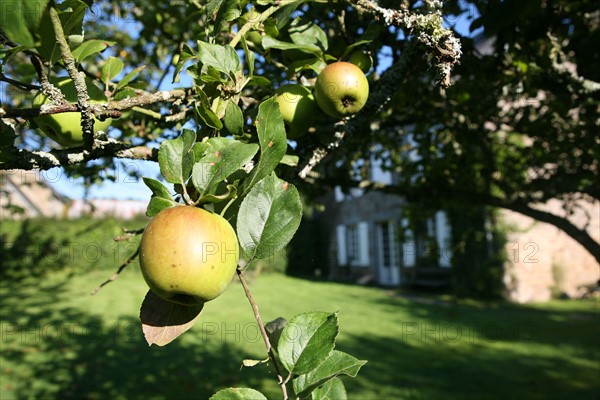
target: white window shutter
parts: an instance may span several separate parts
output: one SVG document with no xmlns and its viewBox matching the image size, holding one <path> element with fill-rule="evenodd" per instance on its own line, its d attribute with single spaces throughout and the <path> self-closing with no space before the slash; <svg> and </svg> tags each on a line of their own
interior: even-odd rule
<svg viewBox="0 0 600 400">
<path fill-rule="evenodd" d="M 447 218 L 446 213 L 442 211 L 438 211 L 436 214 L 436 238 L 439 249 L 439 260 L 438 260 L 440 267 L 451 267 L 451 250 L 450 246 L 451 242 L 451 230 Z"/>
<path fill-rule="evenodd" d="M 358 224 L 359 242 L 359 265 L 366 267 L 370 265 L 369 248 L 369 226 L 368 222 L 361 222 Z"/>
<path fill-rule="evenodd" d="M 416 246 L 412 230 L 409 228 L 410 224 L 408 218 L 403 218 L 401 222 L 405 240 L 402 244 L 402 257 L 403 255 L 402 263 L 404 267 L 414 267 L 416 264 Z"/>
<path fill-rule="evenodd" d="M 347 256 L 346 241 L 346 227 L 343 225 L 339 225 L 336 227 L 337 245 L 337 256 L 338 266 L 346 266 L 348 262 Z"/>
</svg>

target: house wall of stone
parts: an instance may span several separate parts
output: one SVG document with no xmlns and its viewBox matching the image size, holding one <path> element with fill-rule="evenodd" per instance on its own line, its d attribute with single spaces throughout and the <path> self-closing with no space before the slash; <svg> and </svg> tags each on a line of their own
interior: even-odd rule
<svg viewBox="0 0 600 400">
<path fill-rule="evenodd" d="M 509 226 L 508 242 L 505 249 L 507 258 L 504 281 L 506 286 L 506 294 L 508 299 L 519 303 L 548 301 L 555 291 L 571 297 L 578 297 L 585 293 L 585 286 L 595 285 L 600 278 L 600 265 L 582 246 L 562 231 L 552 225 L 536 221 L 526 216 L 507 210 L 502 210 L 501 214 L 503 222 Z M 595 241 L 600 241 L 600 202 L 579 204 L 582 208 L 568 219 L 581 228 L 587 224 L 587 231 Z M 553 200 L 545 204 L 542 209 L 558 215 L 565 215 L 558 200 Z"/>
<path fill-rule="evenodd" d="M 331 255 L 332 264 L 330 270 L 330 277 L 334 279 L 348 280 L 361 283 L 378 282 L 378 253 L 376 238 L 377 223 L 392 219 L 398 219 L 402 208 L 405 203 L 401 197 L 377 192 L 369 192 L 359 196 L 346 195 L 343 201 L 335 201 L 332 197 L 326 205 L 327 209 L 326 223 L 332 227 L 332 237 L 330 241 L 332 245 Z M 369 257 L 370 265 L 366 267 L 353 267 L 347 266 L 341 267 L 337 265 L 337 244 L 335 227 L 339 225 L 350 225 L 357 224 L 361 222 L 369 222 Z"/>
</svg>

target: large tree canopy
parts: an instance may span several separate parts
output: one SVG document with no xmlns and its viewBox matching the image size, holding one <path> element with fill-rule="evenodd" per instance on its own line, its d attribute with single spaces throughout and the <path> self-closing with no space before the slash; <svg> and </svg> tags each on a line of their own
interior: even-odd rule
<svg viewBox="0 0 600 400">
<path fill-rule="evenodd" d="M 599 171 L 600 149 L 599 120 L 600 65 L 596 48 L 600 43 L 600 12 L 591 1 L 527 1 L 478 1 L 444 5 L 457 14 L 475 16 L 470 30 L 484 29 L 474 37 L 461 37 L 463 52 L 461 63 L 455 70 L 455 80 L 449 88 L 441 89 L 430 84 L 424 65 L 415 67 L 385 108 L 371 124 L 376 126 L 369 134 L 353 137 L 335 159 L 339 179 L 349 178 L 345 171 L 352 170 L 355 160 L 368 159 L 371 152 L 377 152 L 388 169 L 397 173 L 397 182 L 383 188 L 363 175 L 361 185 L 400 194 L 418 203 L 439 206 L 456 204 L 493 206 L 512 210 L 558 227 L 576 240 L 600 261 L 600 246 L 586 230 L 587 226 L 577 226 L 568 219 L 581 201 L 596 202 L 600 199 Z M 539 207 L 551 199 L 558 199 L 563 203 L 565 212 L 560 216 Z M 393 48 L 394 57 L 400 57 L 402 49 Z M 347 168 L 339 168 L 341 158 Z"/>
<path fill-rule="evenodd" d="M 16 2 L 11 16 L 27 15 L 27 19 L 11 18 L 4 12 L 0 78 L 8 95 L 2 106 L 1 168 L 47 169 L 58 166 L 92 178 L 120 158 L 156 159 L 156 143 L 178 135 L 184 125 L 196 130 L 199 138 L 221 134 L 246 142 L 257 142 L 254 123 L 259 103 L 283 83 L 297 81 L 311 88 L 318 72 L 329 62 L 346 58 L 359 49 L 372 54 L 375 63 L 370 73 L 371 96 L 364 110 L 351 119 L 336 121 L 320 113 L 310 133 L 298 139 L 295 148 L 288 148 L 287 164 L 280 173 L 312 193 L 322 193 L 322 185 L 357 185 L 404 195 L 411 200 L 436 206 L 452 203 L 489 205 L 514 210 L 561 228 L 600 260 L 600 246 L 584 229 L 569 222 L 569 213 L 579 199 L 599 199 L 598 73 L 599 13 L 593 1 L 379 1 L 360 0 L 303 2 L 295 0 L 271 1 L 151 2 L 136 0 L 127 3 L 68 0 L 56 6 L 66 40 L 56 42 L 56 19 L 43 9 L 48 1 Z M 48 149 L 55 145 L 26 128 L 25 121 L 41 112 L 28 107 L 38 88 L 51 95 L 53 77 L 78 71 L 99 83 L 111 100 L 107 108 L 93 107 L 83 97 L 78 105 L 55 102 L 42 113 L 84 110 L 83 127 L 90 123 L 92 113 L 99 117 L 116 117 L 109 138 L 87 135 L 84 149 Z M 356 176 L 356 160 L 370 160 L 375 152 L 400 179 L 385 187 Z M 549 199 L 564 201 L 566 215 L 554 215 L 536 207 Z M 466 22 L 477 35 L 462 36 L 452 29 Z M 71 48 L 74 60 L 64 59 L 64 47 Z M 256 20 L 242 15 L 254 6 Z M 440 28 L 444 18 L 449 29 Z"/>
</svg>

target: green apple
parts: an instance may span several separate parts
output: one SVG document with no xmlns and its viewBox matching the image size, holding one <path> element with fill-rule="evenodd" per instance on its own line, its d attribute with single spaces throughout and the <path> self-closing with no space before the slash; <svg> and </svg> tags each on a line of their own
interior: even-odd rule
<svg viewBox="0 0 600 400">
<path fill-rule="evenodd" d="M 316 109 L 314 98 L 309 89 L 299 84 L 287 84 L 282 86 L 277 90 L 275 98 L 278 104 L 285 124 L 287 129 L 288 138 L 293 139 L 300 137 L 306 133 L 312 124 Z"/>
<path fill-rule="evenodd" d="M 353 53 L 350 57 L 348 61 L 353 64 L 357 66 L 365 73 L 369 72 L 373 65 L 373 60 L 371 56 L 368 52 L 362 51 L 358 51 Z"/>
<path fill-rule="evenodd" d="M 236 271 L 239 255 L 239 247 L 237 237 L 233 228 L 223 217 L 200 208 L 192 206 L 175 206 L 162 211 L 149 222 L 143 233 L 139 250 L 139 259 L 141 271 L 146 282 L 152 291 L 165 300 L 185 305 L 197 305 L 214 299 L 226 289 Z"/>
<path fill-rule="evenodd" d="M 43 115 L 34 118 L 34 122 L 37 124 L 38 128 L 50 138 L 59 144 L 66 147 L 78 147 L 83 145 L 83 134 L 81 126 L 81 113 L 77 112 L 66 112 L 57 114 Z M 77 103 L 77 95 L 74 84 L 71 79 L 66 78 L 54 83 L 61 90 L 68 102 Z M 106 103 L 107 99 L 103 92 L 91 81 L 86 79 L 86 84 L 90 98 L 90 103 Z M 107 130 L 111 124 L 112 120 L 108 118 L 103 121 L 94 118 L 94 133 Z M 38 107 L 49 102 L 45 94 L 39 92 L 33 100 L 33 106 Z"/>
<path fill-rule="evenodd" d="M 364 106 L 368 98 L 369 92 L 369 84 L 367 78 L 360 68 L 353 64 L 348 62 L 337 62 L 330 64 L 321 71 L 317 77 L 315 88 L 315 99 L 320 108 L 328 115 L 335 118 L 343 118 L 358 113 Z"/>
</svg>

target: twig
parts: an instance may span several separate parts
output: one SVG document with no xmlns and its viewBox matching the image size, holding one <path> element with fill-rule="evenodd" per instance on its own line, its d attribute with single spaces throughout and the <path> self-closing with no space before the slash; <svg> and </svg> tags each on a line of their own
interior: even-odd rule
<svg viewBox="0 0 600 400">
<path fill-rule="evenodd" d="M 173 102 L 184 99 L 189 96 L 193 95 L 193 89 L 185 88 L 166 91 L 162 91 L 154 93 L 149 93 L 140 91 L 138 96 L 128 98 L 118 101 L 109 102 L 108 104 L 98 104 L 90 105 L 90 109 L 99 118 L 111 117 L 116 118 L 120 117 L 122 111 L 128 110 L 134 107 L 143 106 L 163 102 Z M 79 110 L 77 105 L 69 103 L 65 100 L 66 102 L 52 106 L 46 105 L 43 109 L 35 108 L 2 109 L 2 118 L 12 118 L 21 117 L 29 119 L 41 115 L 53 114 L 65 112 L 74 112 Z M 59 90 L 60 96 L 63 95 Z M 44 87 L 43 81 L 41 86 Z"/>
<path fill-rule="evenodd" d="M 139 252 L 139 245 L 135 252 L 130 255 L 119 267 L 117 270 L 110 278 L 103 282 L 90 293 L 90 295 L 94 295 L 98 293 L 104 286 L 112 282 L 117 279 L 122 271 L 138 256 Z"/>
<path fill-rule="evenodd" d="M 3 81 L 8 83 L 22 90 L 27 91 L 34 90 L 38 90 L 42 87 L 40 86 L 26 83 L 18 81 L 8 77 L 1 72 L 0 73 L 0 81 Z"/>
<path fill-rule="evenodd" d="M 450 85 L 450 78 L 452 69 L 459 61 L 462 54 L 460 41 L 451 30 L 443 27 L 443 19 L 439 10 L 442 1 L 424 1 L 425 5 L 431 12 L 424 14 L 415 13 L 407 9 L 403 10 L 387 9 L 379 6 L 376 2 L 369 0 L 346 0 L 347 2 L 372 14 L 377 18 L 383 18 L 386 24 L 400 27 L 406 30 L 428 49 L 426 53 L 430 67 L 436 71 L 436 80 L 439 85 L 446 87 Z"/>
<path fill-rule="evenodd" d="M 117 242 L 122 241 L 129 240 L 134 237 L 143 233 L 145 228 L 135 229 L 137 230 L 131 230 L 124 228 L 123 229 L 124 235 L 113 238 L 113 241 Z"/>
<path fill-rule="evenodd" d="M 56 167 L 78 164 L 103 157 L 111 157 L 128 159 L 149 160 L 157 161 L 158 157 L 158 150 L 143 146 L 138 146 L 130 147 L 122 143 L 111 141 L 102 146 L 95 148 L 89 152 L 82 149 L 53 150 L 49 152 L 39 151 L 32 151 L 14 148 L 0 150 L 2 154 L 2 161 L 0 163 L 0 170 L 18 169 L 33 170 L 31 169 L 46 170 Z"/>
<path fill-rule="evenodd" d="M 81 115 L 81 122 L 84 144 L 87 149 L 91 150 L 94 145 L 94 139 L 93 130 L 94 120 L 93 115 L 90 109 L 90 99 L 85 81 L 84 74 L 80 74 L 77 69 L 74 58 L 66 39 L 59 15 L 55 8 L 51 5 L 48 9 L 50 19 L 52 24 L 56 39 L 58 45 L 66 68 L 74 84 L 77 94 L 77 101 Z"/>
<path fill-rule="evenodd" d="M 59 106 L 65 105 L 70 103 L 66 99 L 63 93 L 50 82 L 46 73 L 44 70 L 42 60 L 36 55 L 30 55 L 31 62 L 35 69 L 41 84 L 41 88 L 43 93 L 50 99 L 52 105 Z"/>
<path fill-rule="evenodd" d="M 48 104 L 43 107 L 11 109 L 2 110 L 2 117 L 12 118 L 21 117 L 27 119 L 31 119 L 41 115 L 58 114 L 68 112 L 78 112 L 79 110 L 78 105 L 66 102 L 64 103 L 59 103 L 55 105 Z M 100 119 L 107 118 L 120 118 L 123 113 L 119 110 L 107 110 L 101 105 L 90 105 L 90 110 L 92 110 L 93 114 Z"/>
<path fill-rule="evenodd" d="M 262 335 L 268 355 L 272 362 L 279 381 L 280 386 L 282 391 L 284 400 L 288 400 L 287 388 L 283 377 L 271 345 L 266 331 L 260 315 L 258 307 L 252 296 L 242 271 L 238 266 L 237 273 L 246 295 L 252 307 L 254 315 Z"/>
</svg>

